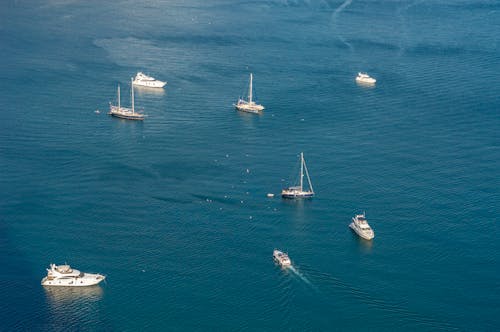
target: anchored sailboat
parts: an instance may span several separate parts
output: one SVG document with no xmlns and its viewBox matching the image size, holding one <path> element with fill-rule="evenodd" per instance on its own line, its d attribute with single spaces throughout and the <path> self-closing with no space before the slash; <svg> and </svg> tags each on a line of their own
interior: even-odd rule
<svg viewBox="0 0 500 332">
<path fill-rule="evenodd" d="M 265 109 L 262 105 L 258 104 L 253 101 L 253 75 L 251 72 L 250 77 L 248 95 L 248 100 L 245 100 L 241 98 L 239 98 L 238 103 L 234 105 L 237 109 L 241 111 L 253 113 L 258 113 Z"/>
<path fill-rule="evenodd" d="M 314 191 L 310 179 L 309 175 L 302 152 L 301 151 L 300 158 L 300 173 L 299 175 L 300 179 L 300 183 L 298 186 L 294 186 L 283 189 L 281 194 L 283 198 L 289 198 L 293 199 L 298 198 L 309 198 L 314 196 Z M 309 187 L 309 190 L 305 191 L 303 187 L 304 170 L 306 175 Z"/>
<path fill-rule="evenodd" d="M 144 114 L 135 112 L 134 97 L 134 93 L 133 82 L 131 85 L 131 108 L 121 107 L 120 100 L 120 87 L 118 84 L 117 93 L 117 100 L 118 104 L 117 106 L 110 104 L 110 110 L 109 115 L 114 116 L 120 118 L 131 120 L 144 120 Z M 132 78 L 131 81 L 132 83 Z"/>
</svg>

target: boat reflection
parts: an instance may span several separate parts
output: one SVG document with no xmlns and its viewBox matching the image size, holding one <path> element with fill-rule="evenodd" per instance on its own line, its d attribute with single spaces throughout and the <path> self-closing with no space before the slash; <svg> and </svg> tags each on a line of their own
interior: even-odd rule
<svg viewBox="0 0 500 332">
<path fill-rule="evenodd" d="M 165 90 L 161 88 L 157 88 L 141 86 L 134 85 L 134 89 L 136 92 L 137 96 L 152 95 L 161 96 L 165 95 Z"/>
<path fill-rule="evenodd" d="M 63 304 L 67 302 L 84 301 L 84 302 L 101 300 L 103 292 L 101 286 L 95 285 L 97 286 L 79 287 L 53 287 L 47 286 L 43 287 L 45 291 L 48 300 L 50 304 L 58 305 Z"/>
<path fill-rule="evenodd" d="M 357 246 L 360 252 L 365 253 L 371 253 L 374 243 L 374 241 L 364 239 L 358 236 L 355 232 L 351 231 L 353 239 L 357 244 Z"/>
</svg>

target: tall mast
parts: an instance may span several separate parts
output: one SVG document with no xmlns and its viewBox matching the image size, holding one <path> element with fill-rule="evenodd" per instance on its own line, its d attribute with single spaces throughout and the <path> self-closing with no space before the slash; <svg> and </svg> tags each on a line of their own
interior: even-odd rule
<svg viewBox="0 0 500 332">
<path fill-rule="evenodd" d="M 248 100 L 249 98 L 248 103 L 251 104 L 252 102 L 252 87 L 253 75 L 251 72 L 250 77 L 249 91 Z"/>
<path fill-rule="evenodd" d="M 120 110 L 120 85 L 118 85 L 117 93 L 118 97 L 118 110 Z"/>
<path fill-rule="evenodd" d="M 303 191 L 303 164 L 304 166 L 303 152 L 301 152 L 301 161 L 300 178 L 300 190 Z"/>
<path fill-rule="evenodd" d="M 131 78 L 131 97 L 132 109 L 132 113 L 135 113 L 134 106 L 134 93 L 133 82 L 133 78 Z"/>
<path fill-rule="evenodd" d="M 310 190 L 310 191 L 314 193 L 314 192 L 311 181 L 309 175 L 306 164 L 305 165 L 305 161 L 303 162 L 305 170 L 305 171 L 307 178 Z"/>
</svg>

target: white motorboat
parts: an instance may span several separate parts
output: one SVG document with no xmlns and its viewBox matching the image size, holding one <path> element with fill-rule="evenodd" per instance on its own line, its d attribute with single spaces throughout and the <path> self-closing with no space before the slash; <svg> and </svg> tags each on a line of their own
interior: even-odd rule
<svg viewBox="0 0 500 332">
<path fill-rule="evenodd" d="M 76 287 L 89 286 L 96 285 L 105 279 L 105 276 L 98 274 L 85 273 L 75 269 L 71 268 L 70 265 L 60 265 L 50 264 L 50 269 L 47 269 L 47 276 L 42 279 L 41 285 L 46 286 L 59 286 Z"/>
<path fill-rule="evenodd" d="M 356 76 L 356 80 L 358 83 L 371 84 L 375 84 L 376 80 L 368 75 L 367 73 L 359 72 L 357 78 Z"/>
<path fill-rule="evenodd" d="M 350 223 L 349 227 L 356 232 L 359 236 L 363 238 L 363 239 L 370 240 L 374 238 L 374 232 L 368 223 L 365 216 L 365 215 L 364 211 L 363 214 L 357 215 L 356 216 L 352 218 L 352 222 Z"/>
<path fill-rule="evenodd" d="M 287 253 L 285 253 L 277 249 L 274 249 L 273 254 L 273 258 L 279 265 L 283 267 L 287 267 L 291 266 L 291 261 Z"/>
<path fill-rule="evenodd" d="M 168 83 L 158 80 L 157 80 L 153 77 L 147 75 L 139 71 L 136 75 L 135 79 L 133 81 L 133 85 L 140 86 L 155 88 L 162 88 Z"/>
<path fill-rule="evenodd" d="M 135 112 L 134 91 L 133 85 L 131 85 L 131 108 L 122 107 L 120 99 L 121 99 L 120 94 L 120 86 L 118 86 L 117 93 L 117 98 L 118 106 L 110 104 L 110 110 L 109 115 L 120 118 L 131 120 L 144 120 L 145 115 L 141 113 Z"/>
<path fill-rule="evenodd" d="M 314 196 L 314 193 L 311 182 L 302 152 L 301 151 L 300 158 L 300 165 L 299 184 L 298 186 L 294 186 L 283 189 L 281 194 L 283 198 L 288 198 L 292 199 L 299 198 L 309 198 Z M 308 180 L 309 190 L 304 190 L 303 185 L 304 170 Z"/>
<path fill-rule="evenodd" d="M 248 100 L 245 100 L 241 98 L 239 98 L 237 104 L 234 105 L 237 109 L 241 111 L 253 113 L 258 113 L 265 109 L 262 105 L 258 104 L 253 101 L 253 75 L 251 72 L 250 77 L 248 95 Z"/>
</svg>

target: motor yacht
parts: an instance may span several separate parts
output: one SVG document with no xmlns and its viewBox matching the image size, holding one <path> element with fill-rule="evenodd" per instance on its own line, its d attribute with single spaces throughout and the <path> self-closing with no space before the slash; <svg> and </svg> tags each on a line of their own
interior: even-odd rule
<svg viewBox="0 0 500 332">
<path fill-rule="evenodd" d="M 105 279 L 105 276 L 98 274 L 85 273 L 78 270 L 71 268 L 68 264 L 62 265 L 50 264 L 50 268 L 46 270 L 48 271 L 47 276 L 42 279 L 41 285 L 46 286 L 63 286 L 76 287 L 89 286 L 96 285 Z"/>
<path fill-rule="evenodd" d="M 168 83 L 158 80 L 157 80 L 153 77 L 145 74 L 139 71 L 136 75 L 135 79 L 133 81 L 133 85 L 140 86 L 155 88 L 162 88 Z"/>
<path fill-rule="evenodd" d="M 363 238 L 363 239 L 370 240 L 374 238 L 374 232 L 368 223 L 365 216 L 365 215 L 364 211 L 363 214 L 356 215 L 352 218 L 352 222 L 350 223 L 349 227 L 356 232 L 359 236 Z"/>
<path fill-rule="evenodd" d="M 290 260 L 288 255 L 280 250 L 274 249 L 273 253 L 273 257 L 276 263 L 277 262 L 280 266 L 284 267 L 288 267 L 291 266 L 291 260 Z"/>
<path fill-rule="evenodd" d="M 358 83 L 371 84 L 375 84 L 376 80 L 368 75 L 367 73 L 359 72 L 357 78 L 356 76 L 356 80 Z"/>
</svg>

